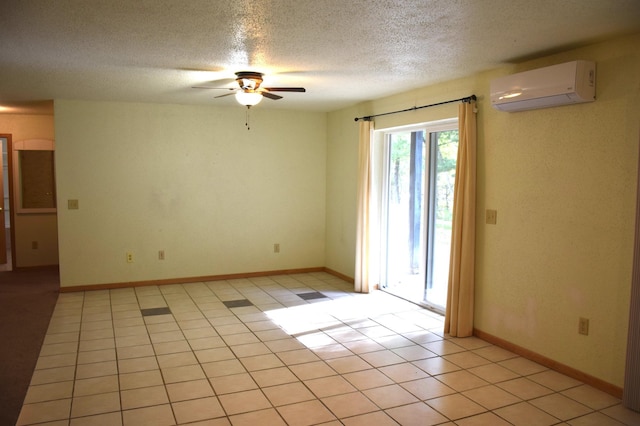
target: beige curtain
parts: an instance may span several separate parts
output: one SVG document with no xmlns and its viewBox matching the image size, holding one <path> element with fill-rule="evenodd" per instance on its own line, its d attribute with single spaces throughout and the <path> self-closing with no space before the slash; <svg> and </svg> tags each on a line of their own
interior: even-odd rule
<svg viewBox="0 0 640 426">
<path fill-rule="evenodd" d="M 359 158 L 358 173 L 357 216 L 356 255 L 355 288 L 356 292 L 368 293 L 370 290 L 369 286 L 370 228 L 370 206 L 371 176 L 371 143 L 373 131 L 373 122 L 368 120 L 361 120 L 359 126 Z"/>
<path fill-rule="evenodd" d="M 475 231 L 476 201 L 476 122 L 475 103 L 462 102 L 459 106 L 459 143 L 454 191 L 451 247 L 447 301 L 444 331 L 452 336 L 463 337 L 471 336 L 473 332 L 474 300 Z"/>
</svg>

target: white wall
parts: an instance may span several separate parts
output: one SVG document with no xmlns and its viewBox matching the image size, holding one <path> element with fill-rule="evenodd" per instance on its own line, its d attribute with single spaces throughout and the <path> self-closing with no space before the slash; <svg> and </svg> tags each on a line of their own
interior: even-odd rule
<svg viewBox="0 0 640 426">
<path fill-rule="evenodd" d="M 328 123 L 327 158 L 327 184 L 326 215 L 327 219 L 326 232 L 326 265 L 333 270 L 349 277 L 354 277 L 355 257 L 355 248 L 357 184 L 358 150 L 358 126 L 352 119 L 357 116 L 357 110 L 354 108 L 343 111 L 339 114 L 329 114 Z M 351 120 L 346 119 L 350 116 Z"/>
<path fill-rule="evenodd" d="M 395 110 L 463 97 L 475 93 L 478 97 L 478 176 L 476 264 L 475 327 L 483 331 L 617 386 L 623 384 L 631 274 L 640 118 L 640 34 L 503 68 L 393 96 L 329 114 L 327 225 L 327 266 L 353 277 L 356 206 L 355 202 L 357 158 L 357 126 L 353 117 Z M 597 64 L 597 102 L 517 113 L 505 113 L 494 110 L 489 103 L 489 81 L 497 76 L 577 59 L 594 60 Z M 375 119 L 376 129 L 453 117 L 457 114 L 457 106 L 443 106 Z M 498 209 L 498 225 L 484 225 L 484 212 L 487 208 Z M 578 317 L 591 319 L 590 336 L 578 335 Z"/>
<path fill-rule="evenodd" d="M 245 109 L 148 104 L 89 102 L 58 100 L 55 104 L 56 158 L 57 182 L 61 285 L 70 286 L 105 284 L 314 267 L 322 267 L 325 261 L 326 114 L 262 109 L 251 109 L 251 131 L 245 128 Z M 66 210 L 68 199 L 79 199 L 79 210 Z M 133 253 L 134 263 L 125 262 L 126 252 Z M 281 253 L 273 254 L 273 243 L 280 243 Z M 165 250 L 165 260 L 158 260 L 158 250 Z"/>
</svg>

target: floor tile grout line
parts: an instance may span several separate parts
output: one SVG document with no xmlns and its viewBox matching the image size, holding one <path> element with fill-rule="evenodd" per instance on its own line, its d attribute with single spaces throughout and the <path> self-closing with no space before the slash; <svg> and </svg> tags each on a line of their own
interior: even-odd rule
<svg viewBox="0 0 640 426">
<path fill-rule="evenodd" d="M 83 293 L 82 305 L 80 307 L 80 316 L 78 346 L 76 354 L 76 359 L 74 373 L 74 380 L 71 398 L 69 409 L 69 414 L 68 416 L 70 420 L 73 414 L 75 394 L 76 392 L 76 383 L 78 380 L 78 367 L 79 369 L 78 361 L 80 350 L 80 346 L 82 343 L 82 337 L 83 333 L 82 326 L 83 324 L 84 310 L 86 302 L 86 293 Z M 114 343 L 115 346 L 115 340 Z"/>
<path fill-rule="evenodd" d="M 156 363 L 158 367 L 165 391 L 167 398 L 167 403 L 171 411 L 174 421 L 178 422 L 176 413 L 173 404 L 170 402 L 167 390 L 167 383 L 165 374 L 163 374 L 158 357 L 158 353 L 153 341 L 147 324 L 143 316 L 142 320 L 145 324 L 151 347 L 153 351 Z M 165 305 L 169 306 L 164 294 L 162 294 L 163 299 L 165 300 Z M 123 409 L 122 418 L 123 424 L 124 426 L 124 411 Z M 173 313 L 171 313 L 172 317 L 175 319 Z"/>
</svg>

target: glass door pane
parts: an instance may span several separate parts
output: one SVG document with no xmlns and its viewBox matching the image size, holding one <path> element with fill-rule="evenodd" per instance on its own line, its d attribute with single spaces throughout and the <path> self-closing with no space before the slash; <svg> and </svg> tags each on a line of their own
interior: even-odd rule
<svg viewBox="0 0 640 426">
<path fill-rule="evenodd" d="M 395 133 L 388 135 L 388 165 L 386 227 L 386 277 L 385 288 L 404 297 L 414 300 L 424 299 L 425 267 L 424 257 L 425 253 L 424 190 L 425 178 L 425 150 L 424 131 Z"/>
<path fill-rule="evenodd" d="M 427 273 L 425 301 L 436 309 L 444 311 L 447 296 L 449 263 L 451 243 L 451 234 L 455 173 L 458 145 L 458 130 L 450 130 L 430 133 L 430 154 L 429 205 L 428 224 Z"/>
</svg>

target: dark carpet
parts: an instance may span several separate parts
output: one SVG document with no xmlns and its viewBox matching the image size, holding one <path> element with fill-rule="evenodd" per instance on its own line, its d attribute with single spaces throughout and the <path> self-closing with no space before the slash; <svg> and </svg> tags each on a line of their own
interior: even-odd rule
<svg viewBox="0 0 640 426">
<path fill-rule="evenodd" d="M 17 421 L 40 351 L 59 293 L 59 275 L 57 267 L 47 267 L 5 272 L 0 272 L 0 426 L 13 426 Z"/>
</svg>

